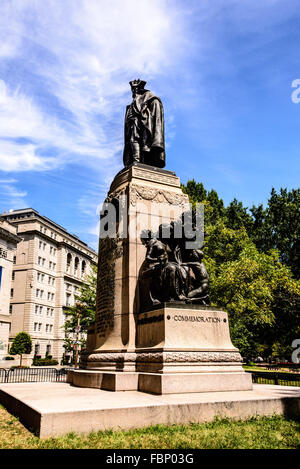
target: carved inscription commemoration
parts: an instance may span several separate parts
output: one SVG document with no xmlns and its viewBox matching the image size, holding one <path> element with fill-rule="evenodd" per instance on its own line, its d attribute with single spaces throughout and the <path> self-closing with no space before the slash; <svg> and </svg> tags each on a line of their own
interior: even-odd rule
<svg viewBox="0 0 300 469">
<path fill-rule="evenodd" d="M 122 255 L 123 250 L 120 246 L 119 240 L 107 237 L 99 240 L 99 260 L 97 282 L 97 300 L 95 322 L 96 331 L 100 337 L 104 337 L 107 331 L 114 327 L 115 299 L 115 260 Z"/>
</svg>

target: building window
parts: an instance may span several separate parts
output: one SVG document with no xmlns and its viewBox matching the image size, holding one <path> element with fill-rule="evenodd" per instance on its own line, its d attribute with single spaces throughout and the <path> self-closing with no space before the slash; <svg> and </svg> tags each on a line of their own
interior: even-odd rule
<svg viewBox="0 0 300 469">
<path fill-rule="evenodd" d="M 13 310 L 13 305 L 10 305 L 9 308 L 9 314 L 12 314 Z"/>
<path fill-rule="evenodd" d="M 15 280 L 15 273 L 13 270 L 12 275 L 12 280 Z M 0 287 L 1 285 L 1 280 L 0 282 Z M 1 275 L 1 274 L 0 273 L 0 275 Z"/>
<path fill-rule="evenodd" d="M 85 275 L 86 269 L 86 262 L 84 261 L 82 261 L 81 276 L 83 277 Z"/>
<path fill-rule="evenodd" d="M 39 306 L 37 305 L 35 305 L 35 314 L 37 315 L 38 314 Z"/>
<path fill-rule="evenodd" d="M 39 355 L 40 351 L 40 345 L 39 344 L 35 344 L 34 354 L 37 355 Z"/>
<path fill-rule="evenodd" d="M 16 264 L 16 256 L 14 256 L 13 259 L 13 264 Z"/>
<path fill-rule="evenodd" d="M 72 259 L 72 257 L 70 253 L 68 253 L 67 258 L 67 272 L 69 273 L 70 271 Z"/>
<path fill-rule="evenodd" d="M 42 324 L 40 322 L 38 325 L 38 331 L 41 331 Z"/>
<path fill-rule="evenodd" d="M 14 294 L 14 289 L 11 289 L 10 293 L 10 297 L 13 298 Z"/>
<path fill-rule="evenodd" d="M 71 306 L 70 302 L 71 298 L 71 294 L 67 293 L 66 296 L 66 305 L 67 307 Z"/>
<path fill-rule="evenodd" d="M 51 355 L 51 345 L 47 345 L 46 348 L 46 353 L 47 355 Z"/>
<path fill-rule="evenodd" d="M 38 273 L 37 276 L 37 280 L 42 283 L 44 282 L 44 274 Z"/>
<path fill-rule="evenodd" d="M 37 331 L 38 323 L 35 322 L 34 325 L 34 331 Z"/>
<path fill-rule="evenodd" d="M 78 271 L 79 261 L 78 257 L 75 258 L 74 269 L 74 274 L 77 275 Z"/>
</svg>

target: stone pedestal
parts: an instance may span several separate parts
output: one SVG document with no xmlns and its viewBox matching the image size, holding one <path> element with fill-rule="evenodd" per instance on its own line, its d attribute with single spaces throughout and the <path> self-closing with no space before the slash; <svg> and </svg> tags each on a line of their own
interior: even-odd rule
<svg viewBox="0 0 300 469">
<path fill-rule="evenodd" d="M 116 222 L 117 236 L 113 238 L 99 238 L 99 254 L 96 319 L 94 329 L 89 331 L 88 338 L 88 351 L 82 358 L 83 367 L 111 371 L 136 371 L 136 319 L 140 311 L 138 285 L 138 280 L 141 267 L 145 259 L 146 249 L 141 240 L 141 232 L 148 229 L 156 231 L 161 223 L 168 223 L 179 218 L 184 210 L 187 210 L 189 205 L 188 196 L 182 193 L 179 178 L 172 172 L 145 165 L 139 164 L 123 170 L 116 176 L 111 185 L 106 201 L 114 203 L 118 208 L 118 212 Z M 104 218 L 101 223 L 106 223 Z"/>
<path fill-rule="evenodd" d="M 139 373 L 139 390 L 159 394 L 195 392 L 252 390 L 251 376 L 245 373 L 241 365 L 242 361 L 241 355 L 231 342 L 229 333 L 228 316 L 226 312 L 214 308 L 177 304 L 167 304 L 162 307 L 139 315 L 137 323 L 137 353 L 136 368 Z"/>
<path fill-rule="evenodd" d="M 82 357 L 82 367 L 86 369 L 69 373 L 69 381 L 79 387 L 93 387 L 114 391 L 137 390 L 158 394 L 217 391 L 235 391 L 252 389 L 251 375 L 245 373 L 241 365 L 242 360 L 238 350 L 232 344 L 230 338 L 227 313 L 218 309 L 183 303 L 168 303 L 155 306 L 145 313 L 145 303 L 141 309 L 139 290 L 139 279 L 147 251 L 141 240 L 141 234 L 144 229 L 155 232 L 162 223 L 169 225 L 171 221 L 179 219 L 183 212 L 189 209 L 188 197 L 181 190 L 179 178 L 172 172 L 139 164 L 123 170 L 115 177 L 105 202 L 112 202 L 119 210 L 114 224 L 118 232 L 113 237 L 99 238 L 99 262 L 98 273 L 96 319 L 94 327 L 89 331 L 87 351 Z M 107 226 L 107 221 L 104 217 L 101 221 L 103 226 Z"/>
<path fill-rule="evenodd" d="M 167 304 L 160 308 L 139 315 L 137 322 L 137 371 L 151 373 L 194 373 L 239 372 L 243 371 L 241 365 L 242 359 L 238 350 L 233 345 L 230 339 L 227 313 L 215 308 L 175 304 Z"/>
</svg>

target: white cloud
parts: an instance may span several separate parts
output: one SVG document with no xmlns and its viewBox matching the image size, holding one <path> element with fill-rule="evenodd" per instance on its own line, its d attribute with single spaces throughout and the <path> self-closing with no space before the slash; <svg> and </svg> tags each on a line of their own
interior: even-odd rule
<svg viewBox="0 0 300 469">
<path fill-rule="evenodd" d="M 128 80 L 138 76 L 151 77 L 164 73 L 173 62 L 179 52 L 179 40 L 176 48 L 174 41 L 179 26 L 164 0 L 140 0 L 138 6 L 134 0 L 63 0 L 47 0 L 47 9 L 43 2 L 32 0 L 12 0 L 4 2 L 0 23 L 1 30 L 0 34 L 2 57 L 14 63 L 21 60 L 24 66 L 16 65 L 16 74 L 20 73 L 20 81 L 18 85 L 7 76 L 0 84 L 0 151 L 3 170 L 39 170 L 82 159 L 82 155 L 86 155 L 85 163 L 94 165 L 99 159 L 105 159 L 116 165 L 116 154 L 121 161 L 123 138 L 122 130 L 124 107 L 129 97 Z M 27 81 L 31 79 L 30 72 L 35 77 L 32 89 Z M 2 137 L 11 139 L 9 145 Z M 20 141 L 20 137 L 31 141 Z M 47 100 L 40 99 L 47 94 Z"/>
<path fill-rule="evenodd" d="M 3 209 L 3 212 L 12 209 L 16 209 L 22 207 L 26 207 L 27 205 L 26 200 L 27 192 L 18 190 L 16 186 L 18 182 L 16 179 L 0 179 L 0 191 L 1 209 Z"/>
</svg>

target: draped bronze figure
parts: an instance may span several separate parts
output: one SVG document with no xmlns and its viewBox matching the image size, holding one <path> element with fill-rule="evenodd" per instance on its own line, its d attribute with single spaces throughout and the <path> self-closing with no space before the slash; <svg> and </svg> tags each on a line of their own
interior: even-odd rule
<svg viewBox="0 0 300 469">
<path fill-rule="evenodd" d="M 164 113 L 161 99 L 148 90 L 144 89 L 146 82 L 139 79 L 130 82 L 133 100 L 131 104 L 127 106 L 125 115 L 124 138 L 124 152 L 123 156 L 124 166 L 127 167 L 134 163 L 141 163 L 154 166 L 161 168 L 165 166 L 164 120 Z"/>
</svg>

